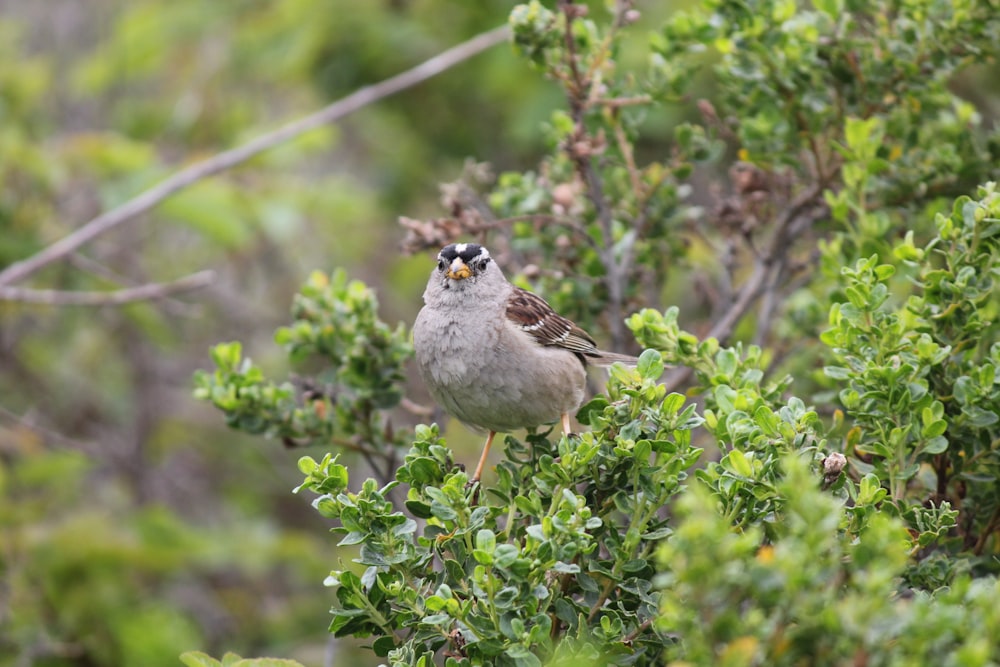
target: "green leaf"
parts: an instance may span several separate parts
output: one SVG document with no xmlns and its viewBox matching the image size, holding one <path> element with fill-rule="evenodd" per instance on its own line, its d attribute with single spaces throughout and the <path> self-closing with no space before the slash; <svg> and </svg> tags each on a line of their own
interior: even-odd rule
<svg viewBox="0 0 1000 667">
<path fill-rule="evenodd" d="M 925 438 L 935 438 L 942 435 L 947 431 L 948 425 L 947 421 L 943 419 L 940 419 L 926 424 L 921 431 L 921 435 Z"/>
<path fill-rule="evenodd" d="M 817 9 L 825 14 L 832 19 L 836 20 L 840 18 L 843 12 L 844 6 L 844 0 L 814 0 L 813 4 Z"/>
<path fill-rule="evenodd" d="M 425 502 L 417 500 L 406 500 L 405 505 L 408 511 L 414 516 L 421 519 L 427 519 L 433 516 L 430 505 Z"/>
<path fill-rule="evenodd" d="M 505 652 L 507 656 L 513 659 L 514 663 L 517 667 L 541 667 L 542 663 L 529 648 L 516 644 L 507 648 Z"/>
<path fill-rule="evenodd" d="M 509 544 L 502 544 L 497 546 L 493 554 L 497 567 L 508 569 L 520 555 L 520 551 L 516 546 Z"/>
<path fill-rule="evenodd" d="M 641 377 L 645 380 L 658 380 L 663 373 L 664 369 L 664 365 L 662 355 L 657 350 L 651 349 L 646 349 L 640 356 L 636 368 Z"/>
<path fill-rule="evenodd" d="M 496 537 L 492 530 L 486 529 L 480 529 L 477 533 L 475 542 L 476 548 L 492 555 L 496 548 Z"/>
<path fill-rule="evenodd" d="M 932 437 L 923 448 L 923 453 L 931 455 L 941 454 L 947 450 L 949 445 L 948 440 L 944 436 L 938 435 L 939 436 Z"/>
<path fill-rule="evenodd" d="M 860 482 L 857 502 L 862 505 L 870 505 L 878 503 L 886 495 L 886 491 L 882 488 L 877 476 L 873 473 L 869 473 L 864 476 Z"/>
<path fill-rule="evenodd" d="M 742 451 L 734 449 L 727 454 L 723 461 L 735 472 L 742 477 L 749 478 L 753 478 L 753 468 L 750 462 Z"/>
<path fill-rule="evenodd" d="M 577 421 L 584 425 L 594 427 L 597 425 L 596 420 L 603 412 L 609 403 L 608 398 L 604 395 L 597 395 L 591 400 L 584 404 L 578 411 L 576 415 Z"/>
<path fill-rule="evenodd" d="M 968 417 L 971 424 L 978 428 L 983 428 L 991 426 L 997 423 L 1000 418 L 996 412 L 982 409 L 978 406 L 972 405 L 964 408 L 963 411 Z"/>
<path fill-rule="evenodd" d="M 373 642 L 372 649 L 376 656 L 382 657 L 386 657 L 390 651 L 396 648 L 393 636 L 383 636 L 378 638 Z"/>
</svg>

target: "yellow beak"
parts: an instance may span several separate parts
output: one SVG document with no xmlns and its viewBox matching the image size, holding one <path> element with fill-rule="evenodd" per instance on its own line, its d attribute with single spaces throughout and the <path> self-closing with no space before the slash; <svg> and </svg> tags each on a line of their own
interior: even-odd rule
<svg viewBox="0 0 1000 667">
<path fill-rule="evenodd" d="M 464 279 L 470 277 L 472 273 L 468 266 L 463 262 L 461 258 L 455 258 L 450 267 L 446 275 L 450 278 L 456 280 Z"/>
</svg>

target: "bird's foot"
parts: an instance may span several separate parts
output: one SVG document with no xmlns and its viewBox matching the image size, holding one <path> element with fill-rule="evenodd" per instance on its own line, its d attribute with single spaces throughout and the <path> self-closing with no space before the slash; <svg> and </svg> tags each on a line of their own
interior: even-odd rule
<svg viewBox="0 0 1000 667">
<path fill-rule="evenodd" d="M 478 505 L 481 487 L 480 481 L 477 479 L 470 479 L 465 486 L 466 490 L 472 490 L 469 500 L 470 506 L 474 506 Z"/>
</svg>

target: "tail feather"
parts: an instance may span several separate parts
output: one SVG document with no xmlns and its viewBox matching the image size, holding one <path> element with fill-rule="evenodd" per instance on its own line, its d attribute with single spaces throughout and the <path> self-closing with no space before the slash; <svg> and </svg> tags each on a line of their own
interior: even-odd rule
<svg viewBox="0 0 1000 667">
<path fill-rule="evenodd" d="M 638 358 L 634 356 L 621 354 L 596 349 L 595 353 L 587 355 L 587 363 L 594 366 L 601 367 L 606 367 L 610 366 L 614 363 L 621 363 L 627 366 L 636 366 L 638 362 Z"/>
</svg>

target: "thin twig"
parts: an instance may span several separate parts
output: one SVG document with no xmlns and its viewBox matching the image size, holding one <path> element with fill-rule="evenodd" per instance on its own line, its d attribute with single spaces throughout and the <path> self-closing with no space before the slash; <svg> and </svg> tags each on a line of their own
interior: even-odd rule
<svg viewBox="0 0 1000 667">
<path fill-rule="evenodd" d="M 116 227 L 150 210 L 171 195 L 209 176 L 228 170 L 260 153 L 282 144 L 302 134 L 340 119 L 364 107 L 424 81 L 507 39 L 510 28 L 501 26 L 477 36 L 437 55 L 411 69 L 376 84 L 362 88 L 314 113 L 289 123 L 272 132 L 261 135 L 240 146 L 217 154 L 205 160 L 194 163 L 121 205 L 94 218 L 75 231 L 30 257 L 10 265 L 0 273 L 0 287 L 13 284 L 73 252 L 86 243 Z"/>
<path fill-rule="evenodd" d="M 575 14 L 572 3 L 562 1 L 559 6 L 566 15 L 564 39 L 570 76 L 567 82 L 567 97 L 576 130 L 573 138 L 567 143 L 566 150 L 587 188 L 587 195 L 594 207 L 601 229 L 603 246 L 599 254 L 605 269 L 608 292 L 608 313 L 610 334 L 613 348 L 618 349 L 624 344 L 623 305 L 624 299 L 623 268 L 615 258 L 613 227 L 613 214 L 605 196 L 602 180 L 594 166 L 589 150 L 582 150 L 578 143 L 589 147 L 584 116 L 594 72 L 593 68 L 584 76 L 580 71 L 577 61 L 578 56 L 572 26 Z"/>
<path fill-rule="evenodd" d="M 134 287 L 140 285 L 141 283 L 79 252 L 74 252 L 67 257 L 67 263 L 76 268 L 122 287 Z M 181 316 L 191 316 L 200 311 L 197 305 L 182 301 L 169 296 L 158 300 L 158 305 L 170 314 Z"/>
<path fill-rule="evenodd" d="M 704 338 L 715 338 L 722 343 L 730 336 L 736 325 L 765 289 L 770 275 L 779 258 L 788 251 L 788 245 L 814 221 L 815 215 L 807 210 L 819 200 L 824 188 L 823 184 L 818 182 L 812 184 L 795 197 L 782 212 L 775 224 L 775 230 L 765 253 L 758 257 L 752 274 L 741 287 L 736 298 L 721 317 L 717 320 Z M 668 391 L 674 391 L 685 382 L 693 370 L 688 366 L 677 369 L 668 375 L 664 383 Z"/>
<path fill-rule="evenodd" d="M 431 418 L 434 413 L 434 408 L 430 406 L 426 406 L 415 402 L 407 397 L 403 397 L 400 403 L 400 407 L 404 410 L 415 416 L 427 419 Z"/>
<path fill-rule="evenodd" d="M 636 95 L 629 97 L 623 97 L 593 100 L 593 104 L 615 109 L 627 106 L 644 105 L 652 103 L 652 96 L 648 95 Z"/>
<path fill-rule="evenodd" d="M 205 287 L 215 279 L 215 273 L 210 270 L 204 270 L 171 282 L 146 284 L 134 287 L 108 291 L 72 291 L 10 287 L 0 287 L 0 301 L 9 301 L 56 306 L 116 306 L 139 301 L 147 301 L 159 299 L 171 294 Z"/>
<path fill-rule="evenodd" d="M 72 438 L 52 429 L 40 425 L 36 423 L 28 417 L 20 415 L 15 412 L 0 405 L 0 418 L 11 421 L 21 427 L 30 430 L 42 438 L 61 446 L 79 450 L 89 453 L 94 453 L 94 448 L 82 441 Z"/>
<path fill-rule="evenodd" d="M 788 206 L 776 222 L 775 229 L 766 254 L 757 261 L 752 275 L 742 287 L 736 300 L 730 307 L 727 312 L 712 328 L 707 337 L 713 337 L 722 341 L 730 335 L 735 325 L 760 294 L 766 283 L 767 278 L 777 258 L 787 251 L 787 247 L 792 238 L 791 231 L 801 232 L 806 226 L 803 222 L 805 210 L 815 202 L 822 192 L 822 186 L 817 183 L 810 186 L 796 197 Z"/>
<path fill-rule="evenodd" d="M 764 289 L 758 310 L 756 331 L 753 339 L 755 345 L 764 345 L 771 328 L 771 320 L 778 303 L 777 294 L 780 285 L 784 280 L 787 258 L 784 254 L 776 258 L 770 272 L 770 276 Z"/>
<path fill-rule="evenodd" d="M 615 118 L 614 129 L 614 133 L 616 142 L 624 160 L 629 176 L 632 189 L 637 199 L 641 196 L 641 180 L 639 175 L 639 171 L 636 165 L 631 145 L 626 135 L 619 118 Z"/>
<path fill-rule="evenodd" d="M 652 624 L 655 618 L 651 617 L 644 621 L 625 637 L 622 641 L 627 645 L 634 641 L 637 637 L 647 630 Z"/>
<path fill-rule="evenodd" d="M 995 509 L 992 515 L 979 536 L 973 548 L 973 553 L 978 556 L 981 555 L 989 539 L 1000 524 L 1000 504 Z"/>
</svg>

